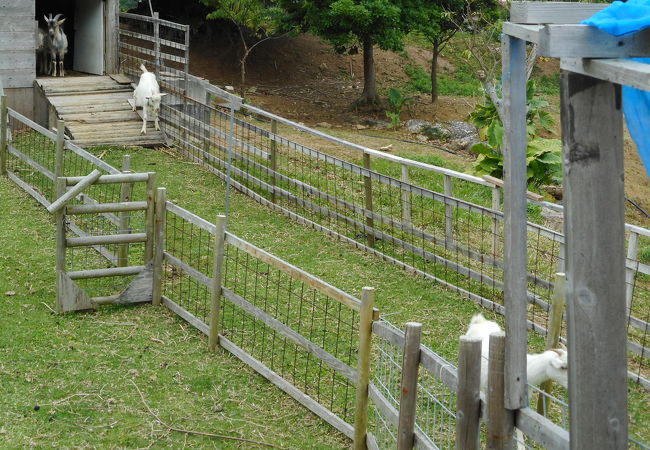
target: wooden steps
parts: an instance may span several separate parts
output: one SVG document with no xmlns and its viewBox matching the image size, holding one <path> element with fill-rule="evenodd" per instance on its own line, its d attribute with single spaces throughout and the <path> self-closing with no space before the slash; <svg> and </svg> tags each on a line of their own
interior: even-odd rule
<svg viewBox="0 0 650 450">
<path fill-rule="evenodd" d="M 147 123 L 147 135 L 141 135 L 142 120 L 139 114 L 133 111 L 127 100 L 133 99 L 133 91 L 129 78 L 117 76 L 75 76 L 73 77 L 56 77 L 40 78 L 36 80 L 50 106 L 51 115 L 66 122 L 66 128 L 71 138 L 77 145 L 88 147 L 101 145 L 146 146 L 156 146 L 165 143 L 163 133 L 155 130 L 152 122 Z"/>
</svg>

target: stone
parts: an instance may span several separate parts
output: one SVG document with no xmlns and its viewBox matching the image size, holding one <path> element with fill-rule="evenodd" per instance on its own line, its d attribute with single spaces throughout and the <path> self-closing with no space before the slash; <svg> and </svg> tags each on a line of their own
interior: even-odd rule
<svg viewBox="0 0 650 450">
<path fill-rule="evenodd" d="M 316 124 L 317 127 L 326 128 L 332 128 L 332 125 L 330 123 L 326 122 L 321 122 Z"/>
<path fill-rule="evenodd" d="M 408 119 L 410 120 L 406 121 L 404 125 L 407 130 L 413 133 L 420 133 L 422 128 L 425 126 L 429 126 L 433 125 L 432 123 L 419 119 Z"/>
</svg>

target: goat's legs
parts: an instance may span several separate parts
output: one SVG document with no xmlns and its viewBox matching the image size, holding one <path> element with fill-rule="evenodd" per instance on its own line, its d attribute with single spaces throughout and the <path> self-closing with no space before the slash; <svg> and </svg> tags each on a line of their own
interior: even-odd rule
<svg viewBox="0 0 650 450">
<path fill-rule="evenodd" d="M 160 130 L 159 121 L 157 114 L 154 120 L 155 128 L 155 130 Z"/>
<path fill-rule="evenodd" d="M 141 135 L 146 135 L 147 116 L 147 107 L 146 103 L 143 107 L 143 125 L 141 131 Z"/>
<path fill-rule="evenodd" d="M 59 65 L 59 76 L 63 77 L 65 76 L 64 69 L 64 62 L 63 58 L 60 58 Z"/>
</svg>

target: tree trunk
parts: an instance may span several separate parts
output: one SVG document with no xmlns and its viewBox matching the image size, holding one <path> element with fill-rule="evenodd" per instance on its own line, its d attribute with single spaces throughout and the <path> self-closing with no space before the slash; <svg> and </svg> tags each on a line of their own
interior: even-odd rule
<svg viewBox="0 0 650 450">
<path fill-rule="evenodd" d="M 357 102 L 358 105 L 379 105 L 380 103 L 377 91 L 376 80 L 376 75 L 374 66 L 373 41 L 370 37 L 364 37 L 363 44 L 364 78 L 364 88 L 360 98 Z"/>
<path fill-rule="evenodd" d="M 431 96 L 432 104 L 436 102 L 438 98 L 437 72 L 438 64 L 438 59 L 440 52 L 440 46 L 439 42 L 434 42 L 433 45 L 432 57 L 431 70 L 431 81 L 432 87 L 431 92 Z"/>
</svg>

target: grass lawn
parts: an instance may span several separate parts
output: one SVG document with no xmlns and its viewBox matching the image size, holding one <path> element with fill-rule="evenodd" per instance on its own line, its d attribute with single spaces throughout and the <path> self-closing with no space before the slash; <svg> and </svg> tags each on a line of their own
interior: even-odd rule
<svg viewBox="0 0 650 450">
<path fill-rule="evenodd" d="M 210 448 L 258 448 L 255 444 L 173 431 L 168 427 L 218 434 L 264 442 L 286 448 L 347 448 L 350 444 L 348 440 L 229 354 L 219 350 L 214 354 L 208 351 L 204 336 L 165 309 L 146 305 L 130 307 L 102 307 L 98 312 L 54 315 L 54 223 L 45 210 L 6 178 L 0 176 L 0 318 L 0 448 L 14 448 L 31 446 L 56 447 L 140 448 L 152 446 Z"/>
</svg>

